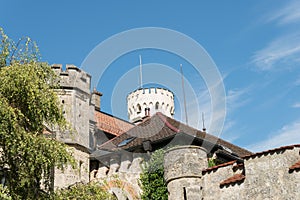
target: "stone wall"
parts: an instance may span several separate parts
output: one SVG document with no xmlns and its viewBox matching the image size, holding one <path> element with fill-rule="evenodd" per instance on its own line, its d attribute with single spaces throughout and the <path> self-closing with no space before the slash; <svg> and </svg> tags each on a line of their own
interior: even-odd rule
<svg viewBox="0 0 300 200">
<path fill-rule="evenodd" d="M 74 157 L 76 161 L 77 168 L 73 169 L 70 165 L 66 167 L 64 171 L 57 169 L 54 170 L 54 189 L 61 188 L 65 188 L 69 186 L 78 182 L 88 183 L 89 181 L 89 153 L 85 152 L 80 146 L 69 146 L 69 150 L 72 152 Z"/>
<path fill-rule="evenodd" d="M 58 129 L 54 131 L 58 140 L 67 144 L 70 150 L 74 153 L 74 157 L 77 163 L 77 169 L 73 169 L 69 165 L 62 173 L 62 171 L 55 169 L 54 176 L 54 188 L 67 187 L 77 182 L 82 182 L 86 183 L 89 182 L 89 151 L 95 148 L 94 136 L 96 125 L 94 113 L 95 113 L 95 106 L 100 107 L 100 98 L 101 94 L 95 91 L 91 94 L 90 89 L 91 76 L 85 72 L 73 65 L 66 65 L 66 70 L 62 70 L 62 65 L 58 64 L 53 64 L 52 68 L 59 77 L 60 88 L 56 90 L 63 110 L 64 116 L 66 119 L 68 127 L 66 130 L 62 130 Z"/>
<path fill-rule="evenodd" d="M 139 180 L 140 175 L 142 171 L 141 167 L 142 161 L 143 163 L 143 158 L 142 154 L 124 152 L 123 154 L 119 154 L 107 157 L 102 159 L 101 162 L 105 164 L 100 165 L 98 169 L 92 170 L 90 173 L 90 181 L 97 181 L 105 184 L 108 190 L 113 193 L 117 196 L 118 200 L 124 200 L 128 199 L 131 200 L 135 200 L 140 199 L 141 190 Z"/>
<path fill-rule="evenodd" d="M 94 116 L 95 102 L 91 101 L 96 99 L 92 97 L 90 90 L 90 86 L 91 76 L 85 72 L 73 65 L 66 65 L 66 69 L 65 72 L 62 68 L 62 65 L 56 64 L 52 65 L 52 69 L 59 75 L 60 79 L 60 87 L 57 91 L 61 104 L 63 108 L 64 115 L 69 123 L 71 129 L 63 132 L 57 130 L 57 139 L 63 142 L 68 143 L 74 143 L 79 144 L 87 148 L 91 148 L 90 137 L 90 132 L 94 130 L 90 130 L 90 121 L 94 121 Z"/>
<path fill-rule="evenodd" d="M 168 189 L 170 193 L 169 198 L 173 200 L 178 199 L 190 200 L 195 199 L 237 199 L 235 200 L 246 199 L 300 199 L 300 154 L 300 144 L 294 146 L 284 147 L 252 155 L 244 158 L 244 163 L 231 162 L 218 166 L 202 170 L 202 174 L 198 176 L 191 175 L 194 173 L 186 174 L 182 173 L 182 166 L 192 169 L 187 166 L 195 164 L 195 159 L 184 159 L 188 155 L 178 154 L 175 159 L 183 161 L 178 169 L 174 169 L 174 166 L 165 165 L 165 172 L 168 177 L 170 169 L 178 177 L 172 180 L 167 177 L 168 185 Z M 167 153 L 164 160 L 166 164 L 173 158 Z M 196 171 L 203 168 L 203 163 L 199 161 L 199 167 Z M 187 185 L 191 180 L 195 185 Z M 187 150 L 192 149 L 188 145 Z M 299 167 L 297 164 L 294 163 L 299 163 Z M 294 165 L 295 167 L 290 167 Z"/>
</svg>

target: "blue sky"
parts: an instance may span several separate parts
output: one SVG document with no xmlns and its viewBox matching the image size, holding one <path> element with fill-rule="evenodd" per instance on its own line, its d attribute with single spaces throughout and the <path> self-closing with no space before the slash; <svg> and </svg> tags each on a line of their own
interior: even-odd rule
<svg viewBox="0 0 300 200">
<path fill-rule="evenodd" d="M 300 143 L 300 67 L 300 2 L 294 1 L 255 0 L 251 1 L 192 1 L 185 2 L 173 1 L 54 1 L 12 1 L 1 2 L 2 10 L 0 14 L 0 25 L 11 38 L 16 39 L 23 36 L 29 36 L 38 43 L 42 55 L 42 59 L 50 63 L 74 64 L 81 67 L 83 62 L 92 50 L 99 44 L 114 35 L 134 28 L 153 27 L 159 27 L 173 30 L 186 35 L 200 44 L 210 56 L 216 65 L 222 77 L 226 95 L 226 105 L 227 113 L 223 131 L 219 136 L 229 141 L 253 151 L 258 151 L 289 144 Z M 114 96 L 122 79 L 137 74 L 139 62 L 138 56 L 142 54 L 144 66 L 143 70 L 147 71 L 147 64 L 151 63 L 162 64 L 157 66 L 175 72 L 179 72 L 179 65 L 183 63 L 186 82 L 191 85 L 191 90 L 197 97 L 193 97 L 187 94 L 190 125 L 195 127 L 202 128 L 198 123 L 199 113 L 195 113 L 195 107 L 205 114 L 207 126 L 212 125 L 211 116 L 211 100 L 204 80 L 187 60 L 168 52 L 152 49 L 143 49 L 122 55 L 109 66 L 99 81 L 96 87 L 104 94 L 102 100 L 102 110 L 126 119 L 127 115 L 125 97 Z M 182 94 L 177 91 L 176 110 L 175 117 L 179 120 L 184 121 L 182 109 Z M 128 86 L 125 92 L 134 90 L 138 88 L 138 75 Z M 180 83 L 179 76 L 174 75 L 173 81 Z M 171 84 L 160 84 L 172 90 Z M 148 87 L 156 81 L 149 80 Z M 165 75 L 158 70 L 162 79 Z M 115 112 L 115 106 L 120 108 Z"/>
</svg>

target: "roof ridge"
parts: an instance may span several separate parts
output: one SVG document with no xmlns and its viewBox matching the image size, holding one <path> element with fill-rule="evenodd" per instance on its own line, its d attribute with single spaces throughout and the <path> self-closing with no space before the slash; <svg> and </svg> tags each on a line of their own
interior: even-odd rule
<svg viewBox="0 0 300 200">
<path fill-rule="evenodd" d="M 100 110 L 96 110 L 96 114 L 97 112 L 100 113 L 101 113 L 113 118 L 117 119 L 126 123 L 130 124 L 134 126 L 136 126 L 134 123 L 130 122 L 119 117 L 115 116 L 111 114 Z"/>
<path fill-rule="evenodd" d="M 294 149 L 296 147 L 300 147 L 300 144 L 295 144 L 293 145 L 283 146 L 267 150 L 259 152 L 249 155 L 242 157 L 244 159 L 254 158 L 261 155 L 266 154 L 267 154 L 281 150 Z"/>
<path fill-rule="evenodd" d="M 180 131 L 176 133 L 179 133 L 181 131 L 189 135 L 194 135 L 190 133 L 175 127 L 169 122 L 171 121 L 176 122 L 178 123 L 185 128 L 190 129 L 192 133 L 193 131 L 198 132 L 205 134 L 205 138 L 207 138 L 211 137 L 213 139 L 222 141 L 222 143 L 224 143 L 235 146 L 248 152 L 249 155 L 252 155 L 253 153 L 246 149 L 242 147 L 238 146 L 223 139 L 219 137 L 214 135 L 207 132 L 202 131 L 188 125 L 175 119 L 169 117 L 160 112 L 158 112 L 154 115 L 158 115 L 160 118 L 163 117 L 162 121 L 166 122 L 168 123 L 165 123 L 171 130 L 176 131 L 174 130 L 167 125 L 169 124 L 176 129 Z"/>
<path fill-rule="evenodd" d="M 207 173 L 216 169 L 217 169 L 231 165 L 237 162 L 238 161 L 235 160 L 231 161 L 217 165 L 207 168 L 203 170 L 202 169 L 202 173 L 203 175 Z"/>
<path fill-rule="evenodd" d="M 168 122 L 166 117 L 168 117 L 164 115 L 160 112 L 158 112 L 156 113 L 159 118 L 163 121 L 166 126 L 177 133 L 181 132 L 179 131 L 181 130 L 177 128 L 172 125 Z"/>
</svg>

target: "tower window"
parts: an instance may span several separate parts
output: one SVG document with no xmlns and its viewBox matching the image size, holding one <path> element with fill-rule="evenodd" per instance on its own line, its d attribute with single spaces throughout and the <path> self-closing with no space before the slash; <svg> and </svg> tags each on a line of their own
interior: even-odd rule
<svg viewBox="0 0 300 200">
<path fill-rule="evenodd" d="M 141 107 L 139 103 L 137 106 L 137 112 L 138 114 L 141 113 Z"/>
<path fill-rule="evenodd" d="M 159 104 L 160 103 L 156 102 L 155 107 L 156 110 L 160 109 L 159 108 Z"/>
</svg>

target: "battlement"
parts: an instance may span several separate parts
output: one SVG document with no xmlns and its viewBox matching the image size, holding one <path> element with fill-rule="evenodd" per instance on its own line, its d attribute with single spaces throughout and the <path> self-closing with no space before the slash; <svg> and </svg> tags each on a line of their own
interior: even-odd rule
<svg viewBox="0 0 300 200">
<path fill-rule="evenodd" d="M 61 88 L 72 88 L 80 90 L 88 94 L 90 93 L 90 89 L 91 77 L 90 75 L 74 65 L 70 64 L 67 64 L 66 66 L 66 70 L 63 70 L 62 68 L 62 64 L 54 64 L 50 67 L 58 74 L 60 78 L 60 84 Z"/>
<path fill-rule="evenodd" d="M 128 114 L 129 120 L 131 122 L 137 122 L 137 121 L 142 119 L 147 116 L 150 116 L 156 113 L 156 112 L 160 112 L 169 117 L 173 117 L 174 113 L 174 95 L 170 90 L 162 88 L 142 88 L 134 91 L 129 94 L 128 93 L 127 100 Z"/>
<path fill-rule="evenodd" d="M 143 161 L 141 154 L 136 153 L 125 153 L 123 154 L 117 154 L 109 156 L 106 158 L 101 159 L 101 163 L 99 167 L 95 169 L 90 172 L 90 181 L 106 182 L 110 187 L 109 189 L 117 196 L 117 199 L 140 199 L 139 195 L 142 191 L 140 187 L 139 179 L 140 177 L 140 173 L 142 172 L 141 165 Z M 122 188 L 119 192 L 113 189 Z M 113 183 L 117 183 L 116 185 Z"/>
<path fill-rule="evenodd" d="M 127 99 L 128 101 L 133 98 L 135 98 L 136 95 L 147 95 L 151 94 L 162 95 L 162 96 L 164 95 L 171 98 L 172 99 L 174 99 L 174 94 L 170 90 L 163 88 L 140 88 L 142 89 L 138 89 L 134 91 L 129 94 L 128 93 Z"/>
</svg>

